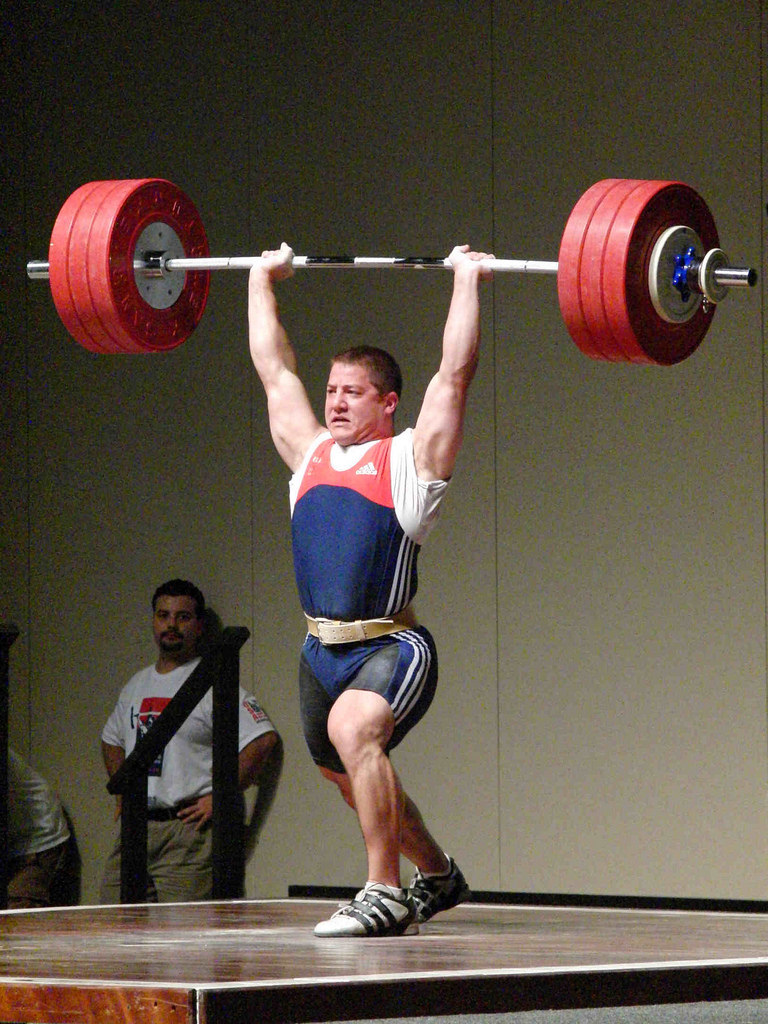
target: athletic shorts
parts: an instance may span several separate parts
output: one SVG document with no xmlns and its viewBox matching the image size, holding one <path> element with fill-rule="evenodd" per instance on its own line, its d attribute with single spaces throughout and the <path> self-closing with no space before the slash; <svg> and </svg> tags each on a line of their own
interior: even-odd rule
<svg viewBox="0 0 768 1024">
<path fill-rule="evenodd" d="M 395 718 L 395 728 L 386 749 L 392 750 L 427 712 L 435 694 L 438 671 L 437 654 L 433 638 L 425 627 L 419 626 L 365 642 L 323 646 L 316 637 L 309 634 L 302 649 L 299 674 L 301 714 L 304 734 L 311 756 L 316 764 L 338 773 L 344 773 L 343 764 L 328 737 L 327 724 L 330 711 L 336 699 L 347 689 L 367 690 L 378 693 L 389 703 Z"/>
</svg>

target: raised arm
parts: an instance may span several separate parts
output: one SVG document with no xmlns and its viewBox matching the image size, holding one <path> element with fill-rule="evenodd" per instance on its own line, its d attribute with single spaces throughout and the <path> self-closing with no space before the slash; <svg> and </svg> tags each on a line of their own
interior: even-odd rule
<svg viewBox="0 0 768 1024">
<path fill-rule="evenodd" d="M 449 256 L 454 268 L 453 293 L 444 332 L 440 368 L 428 385 L 413 435 L 414 455 L 418 476 L 424 480 L 447 479 L 452 475 L 463 437 L 463 427 L 467 392 L 477 367 L 480 333 L 479 282 L 492 278 L 492 272 L 480 264 L 481 259 L 494 258 L 489 254 L 470 251 L 468 245 L 456 246 Z"/>
<path fill-rule="evenodd" d="M 284 242 L 280 250 L 263 252 L 261 263 L 251 268 L 249 280 L 249 343 L 252 360 L 266 392 L 271 435 L 280 455 L 292 471 L 296 470 L 311 442 L 323 428 L 316 418 L 303 385 L 297 373 L 296 356 L 280 320 L 273 284 L 292 275 L 292 251 Z"/>
</svg>

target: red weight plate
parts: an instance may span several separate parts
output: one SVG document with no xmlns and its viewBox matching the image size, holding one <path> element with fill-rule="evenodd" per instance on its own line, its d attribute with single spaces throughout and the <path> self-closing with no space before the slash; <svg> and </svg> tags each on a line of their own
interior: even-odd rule
<svg viewBox="0 0 768 1024">
<path fill-rule="evenodd" d="M 72 291 L 72 275 L 71 252 L 72 233 L 77 223 L 82 204 L 100 183 L 92 182 L 79 187 L 65 202 L 55 222 L 49 246 L 49 275 L 52 297 L 59 316 L 70 335 L 79 343 L 91 351 L 102 353 L 111 349 L 105 348 L 100 340 L 93 337 L 89 326 L 84 322 Z"/>
<path fill-rule="evenodd" d="M 558 296 L 562 317 L 572 338 L 582 352 L 591 358 L 599 360 L 609 360 L 613 358 L 610 339 L 595 337 L 585 317 L 581 288 L 582 266 L 584 245 L 592 219 L 606 194 L 614 187 L 620 179 L 606 179 L 595 184 L 583 194 L 574 207 L 566 224 L 559 249 L 557 279 Z"/>
<path fill-rule="evenodd" d="M 650 261 L 655 243 L 668 226 L 681 225 L 689 227 L 699 236 L 706 251 L 720 246 L 713 218 L 703 199 L 690 187 L 680 182 L 643 181 L 624 201 L 616 213 L 606 248 L 603 269 L 603 283 L 606 314 L 614 334 L 626 350 L 635 350 L 646 362 L 661 365 L 672 365 L 685 359 L 698 347 L 714 316 L 714 305 L 704 311 L 702 302 L 691 319 L 683 323 L 669 323 L 660 317 L 653 306 L 648 283 Z"/>
<path fill-rule="evenodd" d="M 153 308 L 142 298 L 135 281 L 133 263 L 137 240 L 147 225 L 158 222 L 169 226 L 179 237 L 186 257 L 196 258 L 208 256 L 208 244 L 199 215 L 188 197 L 173 184 L 162 179 L 139 179 L 120 182 L 120 187 L 103 199 L 91 229 L 89 241 L 89 286 L 94 307 L 107 330 L 128 351 L 136 352 L 168 350 L 182 344 L 194 329 L 202 316 L 208 295 L 210 276 L 208 271 L 187 272 L 182 291 L 172 306 L 162 309 Z"/>
<path fill-rule="evenodd" d="M 70 244 L 70 289 L 81 319 L 92 337 L 101 347 L 102 351 L 110 353 L 124 353 L 130 351 L 122 339 L 111 330 L 109 322 L 102 317 L 94 301 L 91 285 L 91 277 L 94 273 L 93 256 L 91 248 L 91 239 L 103 204 L 124 187 L 124 182 L 109 180 L 95 183 L 93 188 L 83 200 L 72 228 Z"/>
<path fill-rule="evenodd" d="M 608 259 L 613 259 L 611 243 L 612 233 L 618 212 L 624 203 L 643 183 L 633 179 L 614 179 L 610 188 L 604 192 L 586 230 L 583 244 L 579 283 L 583 314 L 587 326 L 593 338 L 598 339 L 607 359 L 619 362 L 647 362 L 647 358 L 625 335 L 614 332 L 607 310 L 609 304 L 604 274 Z"/>
</svg>

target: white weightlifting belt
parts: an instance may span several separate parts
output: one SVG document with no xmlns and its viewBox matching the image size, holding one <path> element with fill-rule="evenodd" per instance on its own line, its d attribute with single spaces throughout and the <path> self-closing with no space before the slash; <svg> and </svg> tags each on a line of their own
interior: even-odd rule
<svg viewBox="0 0 768 1024">
<path fill-rule="evenodd" d="M 413 609 L 410 605 L 391 617 L 350 621 L 334 620 L 323 618 L 313 618 L 305 613 L 309 633 L 318 638 L 325 645 L 330 645 L 365 641 L 406 629 L 414 628 L 418 623 Z"/>
</svg>

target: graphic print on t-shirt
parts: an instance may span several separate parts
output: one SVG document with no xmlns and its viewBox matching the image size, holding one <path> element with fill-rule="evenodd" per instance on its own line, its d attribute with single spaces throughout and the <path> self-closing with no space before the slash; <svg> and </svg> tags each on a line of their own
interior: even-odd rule
<svg viewBox="0 0 768 1024">
<path fill-rule="evenodd" d="M 247 696 L 243 701 L 243 707 L 248 711 L 255 722 L 260 723 L 267 720 L 267 715 L 252 696 Z"/>
<path fill-rule="evenodd" d="M 137 734 L 137 742 L 143 738 L 170 701 L 170 697 L 143 697 L 136 720 Z M 163 752 L 161 752 L 150 767 L 147 775 L 158 777 L 162 774 L 163 758 Z"/>
</svg>

